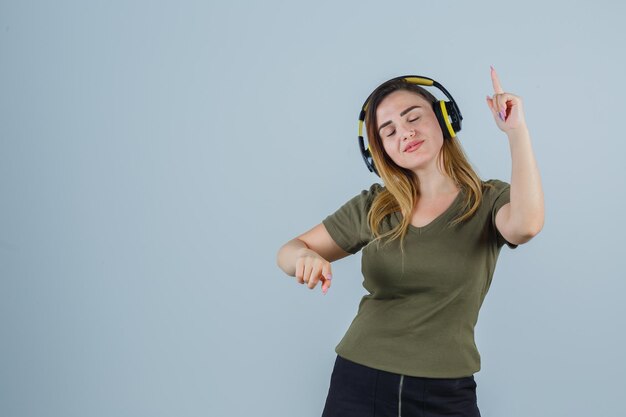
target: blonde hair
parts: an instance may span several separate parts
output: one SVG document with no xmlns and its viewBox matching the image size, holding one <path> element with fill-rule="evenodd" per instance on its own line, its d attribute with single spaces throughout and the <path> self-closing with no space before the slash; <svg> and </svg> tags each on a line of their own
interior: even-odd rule
<svg viewBox="0 0 626 417">
<path fill-rule="evenodd" d="M 399 237 L 404 266 L 404 239 L 410 224 L 410 215 L 419 198 L 420 192 L 419 177 L 412 171 L 398 166 L 385 151 L 377 127 L 376 110 L 383 98 L 394 91 L 402 89 L 416 93 L 431 103 L 435 103 L 439 100 L 428 91 L 418 85 L 400 79 L 382 85 L 371 94 L 365 117 L 365 121 L 369 148 L 376 168 L 385 185 L 376 195 L 372 202 L 367 219 L 372 234 L 377 245 L 386 238 L 385 246 Z M 459 215 L 447 225 L 451 227 L 472 217 L 481 204 L 483 191 L 483 185 L 488 186 L 490 184 L 483 183 L 470 164 L 457 137 L 444 139 L 439 157 L 446 175 L 450 177 L 461 190 L 466 192 Z M 382 221 L 386 216 L 400 211 L 402 220 L 396 227 L 382 235 L 380 230 Z"/>
</svg>

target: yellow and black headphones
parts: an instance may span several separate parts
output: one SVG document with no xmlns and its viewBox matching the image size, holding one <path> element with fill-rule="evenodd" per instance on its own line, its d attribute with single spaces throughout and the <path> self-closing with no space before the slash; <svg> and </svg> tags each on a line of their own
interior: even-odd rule
<svg viewBox="0 0 626 417">
<path fill-rule="evenodd" d="M 370 172 L 373 172 L 380 177 L 380 176 L 374 165 L 373 159 L 369 149 L 365 147 L 362 131 L 366 113 L 370 98 L 374 93 L 382 87 L 396 80 L 403 79 L 407 82 L 424 86 L 432 86 L 436 87 L 444 93 L 451 101 L 437 100 L 433 105 L 433 110 L 439 122 L 444 136 L 444 140 L 453 138 L 461 129 L 462 114 L 457 104 L 451 95 L 443 86 L 433 79 L 424 76 L 414 75 L 406 75 L 393 78 L 383 83 L 372 92 L 365 101 L 359 114 L 358 129 L 358 137 L 360 150 L 366 165 Z"/>
</svg>

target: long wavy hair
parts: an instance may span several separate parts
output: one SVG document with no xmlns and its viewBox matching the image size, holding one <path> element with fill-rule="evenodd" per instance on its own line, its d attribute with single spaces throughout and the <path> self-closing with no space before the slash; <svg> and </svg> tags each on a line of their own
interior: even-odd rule
<svg viewBox="0 0 626 417">
<path fill-rule="evenodd" d="M 367 220 L 377 245 L 386 238 L 385 245 L 399 237 L 404 261 L 404 239 L 410 224 L 411 214 L 420 196 L 420 181 L 415 173 L 396 164 L 385 151 L 377 127 L 376 111 L 381 101 L 389 94 L 397 90 L 407 90 L 418 94 L 429 102 L 434 104 L 439 100 L 432 94 L 421 86 L 400 79 L 383 84 L 371 94 L 365 120 L 369 148 L 376 168 L 385 185 L 372 201 Z M 444 174 L 452 179 L 465 195 L 462 207 L 457 216 L 447 226 L 451 227 L 472 217 L 481 204 L 483 192 L 483 185 L 490 186 L 486 183 L 483 183 L 470 164 L 457 137 L 449 139 L 444 137 L 443 145 L 438 155 L 437 167 L 443 166 Z M 384 217 L 400 211 L 402 220 L 396 227 L 386 233 L 381 233 L 381 223 Z"/>
</svg>

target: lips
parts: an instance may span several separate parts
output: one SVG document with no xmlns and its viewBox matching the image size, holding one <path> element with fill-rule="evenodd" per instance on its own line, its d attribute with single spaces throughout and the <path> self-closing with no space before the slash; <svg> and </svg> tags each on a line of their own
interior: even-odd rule
<svg viewBox="0 0 626 417">
<path fill-rule="evenodd" d="M 411 142 L 404 148 L 404 152 L 408 152 L 414 149 L 416 145 L 418 145 L 422 143 L 424 141 L 418 141 L 416 140 Z"/>
</svg>

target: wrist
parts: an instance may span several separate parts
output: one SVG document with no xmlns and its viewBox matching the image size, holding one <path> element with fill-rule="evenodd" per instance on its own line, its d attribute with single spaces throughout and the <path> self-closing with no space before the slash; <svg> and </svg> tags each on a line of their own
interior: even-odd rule
<svg viewBox="0 0 626 417">
<path fill-rule="evenodd" d="M 525 136 L 529 136 L 529 131 L 528 129 L 525 125 L 518 128 L 512 129 L 507 131 L 506 134 L 509 139 L 514 139 Z"/>
</svg>

